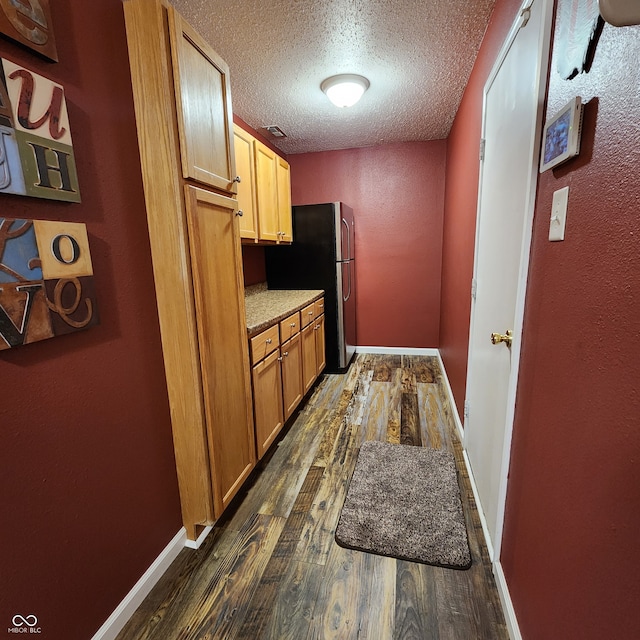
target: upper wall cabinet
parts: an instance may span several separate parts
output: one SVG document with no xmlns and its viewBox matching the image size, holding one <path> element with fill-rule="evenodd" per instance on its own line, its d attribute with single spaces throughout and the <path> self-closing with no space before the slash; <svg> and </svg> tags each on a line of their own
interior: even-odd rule
<svg viewBox="0 0 640 640">
<path fill-rule="evenodd" d="M 181 160 L 183 176 L 230 194 L 237 194 L 232 125 L 232 109 L 228 66 L 181 16 L 172 6 L 168 9 L 172 60 L 174 76 Z"/>
<path fill-rule="evenodd" d="M 239 206 L 243 213 L 240 225 L 240 233 L 244 243 L 251 242 L 262 244 L 291 243 L 292 238 L 291 185 L 289 164 L 285 159 L 241 128 L 234 124 L 235 156 L 239 179 L 237 199 Z"/>
<path fill-rule="evenodd" d="M 256 199 L 258 211 L 259 227 L 259 240 L 276 241 L 280 240 L 277 179 L 277 155 L 268 147 L 259 141 L 254 139 L 256 187 Z"/>
<path fill-rule="evenodd" d="M 278 155 L 277 158 L 277 176 L 279 239 L 280 242 L 292 242 L 293 238 L 292 227 L 291 192 L 290 169 L 289 163 Z"/>
<path fill-rule="evenodd" d="M 239 222 L 240 238 L 254 241 L 258 241 L 258 230 L 257 209 L 255 199 L 254 154 L 253 137 L 243 129 L 233 124 L 236 170 L 240 180 L 237 184 L 237 196 L 240 218 Z"/>
</svg>

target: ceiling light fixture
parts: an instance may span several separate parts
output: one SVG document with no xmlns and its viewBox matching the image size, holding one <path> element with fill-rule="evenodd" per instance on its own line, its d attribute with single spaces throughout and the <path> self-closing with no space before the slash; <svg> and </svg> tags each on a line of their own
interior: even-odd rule
<svg viewBox="0 0 640 640">
<path fill-rule="evenodd" d="M 362 76 L 354 74 L 340 74 L 325 79 L 321 84 L 321 89 L 333 104 L 339 107 L 349 107 L 356 104 L 370 85 L 368 79 Z"/>
</svg>

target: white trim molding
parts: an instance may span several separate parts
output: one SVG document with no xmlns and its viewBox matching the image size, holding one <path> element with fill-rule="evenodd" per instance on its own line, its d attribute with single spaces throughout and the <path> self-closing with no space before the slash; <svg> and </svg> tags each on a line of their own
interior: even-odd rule
<svg viewBox="0 0 640 640">
<path fill-rule="evenodd" d="M 493 563 L 493 572 L 495 577 L 499 595 L 509 634 L 511 640 L 522 640 L 522 636 L 519 627 L 504 573 L 500 562 Z"/>
<path fill-rule="evenodd" d="M 114 640 L 139 606 L 185 546 L 187 539 L 186 529 L 182 528 L 174 537 L 138 581 L 92 638 L 92 640 Z"/>
<path fill-rule="evenodd" d="M 398 347 L 368 346 L 355 346 L 355 353 L 383 354 L 394 355 L 412 355 L 435 356 L 439 355 L 438 349 L 434 348 L 420 348 Z"/>
<path fill-rule="evenodd" d="M 489 556 L 492 562 L 492 567 L 503 611 L 509 634 L 511 640 L 522 640 L 522 638 L 505 577 L 500 562 L 495 560 L 495 554 L 488 531 L 486 520 L 482 510 L 477 488 L 466 451 L 463 448 L 463 458 L 481 522 L 483 533 Z M 442 357 L 438 350 L 438 358 L 442 372 L 446 390 L 453 415 L 461 442 L 464 442 L 463 435 L 464 430 L 459 415 Z"/>
<path fill-rule="evenodd" d="M 445 386 L 453 416 L 461 443 L 464 441 L 464 431 L 462 422 L 459 416 L 452 389 L 449 381 L 444 362 L 438 349 L 437 355 L 441 370 L 443 375 Z"/>
<path fill-rule="evenodd" d="M 188 548 L 196 550 L 200 548 L 205 539 L 212 530 L 214 526 L 206 526 L 195 541 L 188 539 L 186 540 L 185 545 Z"/>
</svg>

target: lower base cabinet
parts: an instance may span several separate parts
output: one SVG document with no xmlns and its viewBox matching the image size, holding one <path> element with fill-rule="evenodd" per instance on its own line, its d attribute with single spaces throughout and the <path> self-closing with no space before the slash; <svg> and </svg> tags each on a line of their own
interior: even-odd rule
<svg viewBox="0 0 640 640">
<path fill-rule="evenodd" d="M 305 393 L 309 390 L 326 365 L 324 319 L 324 315 L 321 315 L 305 327 L 301 332 L 303 361 L 303 384 Z"/>
<path fill-rule="evenodd" d="M 250 340 L 253 367 L 252 371 L 253 397 L 257 451 L 258 458 L 262 458 L 288 418 L 292 415 L 306 393 L 310 389 L 325 365 L 324 322 L 324 314 L 314 319 L 312 315 L 307 315 L 307 324 L 300 332 L 301 314 L 297 312 L 291 316 L 267 329 Z M 306 309 L 314 309 L 313 303 Z"/>
<path fill-rule="evenodd" d="M 300 333 L 298 333 L 282 345 L 281 349 L 282 357 L 281 363 L 282 373 L 282 389 L 284 418 L 285 422 L 292 414 L 302 399 L 303 395 L 302 360 L 301 338 Z"/>
<path fill-rule="evenodd" d="M 278 349 L 254 366 L 252 372 L 254 408 L 257 451 L 258 459 L 262 457 L 279 432 L 284 423 L 282 396 L 282 376 L 280 351 Z"/>
</svg>

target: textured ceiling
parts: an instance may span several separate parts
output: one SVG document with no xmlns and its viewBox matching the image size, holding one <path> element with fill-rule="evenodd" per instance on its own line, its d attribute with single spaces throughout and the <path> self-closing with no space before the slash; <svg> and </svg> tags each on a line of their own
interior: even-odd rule
<svg viewBox="0 0 640 640">
<path fill-rule="evenodd" d="M 286 138 L 270 138 L 275 145 L 288 154 L 374 145 L 385 143 L 447 138 L 489 19 L 495 0 L 242 0 L 235 2 L 216 0 L 170 0 L 173 4 L 229 65 L 234 112 L 250 125 L 270 137 L 261 128 L 276 124 L 286 133 Z M 371 86 L 359 103 L 348 109 L 335 108 L 320 90 L 321 80 L 339 73 L 357 73 L 369 78 Z"/>
</svg>

